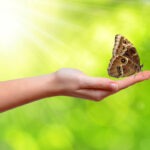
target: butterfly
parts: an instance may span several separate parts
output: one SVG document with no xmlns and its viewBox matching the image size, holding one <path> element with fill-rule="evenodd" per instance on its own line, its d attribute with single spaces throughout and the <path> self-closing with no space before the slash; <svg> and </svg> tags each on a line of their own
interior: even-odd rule
<svg viewBox="0 0 150 150">
<path fill-rule="evenodd" d="M 119 34 L 118 33 L 115 37 L 115 41 L 113 51 L 113 55 L 110 61 L 108 69 L 108 74 L 113 77 L 119 78 L 122 77 L 126 77 L 136 73 L 140 72 L 143 65 L 140 65 L 140 59 L 135 47 L 134 46 L 130 41 L 123 36 Z"/>
</svg>

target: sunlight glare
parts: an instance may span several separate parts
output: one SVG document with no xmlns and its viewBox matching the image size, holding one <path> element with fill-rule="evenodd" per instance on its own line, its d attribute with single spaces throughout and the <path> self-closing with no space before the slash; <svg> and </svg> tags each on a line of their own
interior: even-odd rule
<svg viewBox="0 0 150 150">
<path fill-rule="evenodd" d="M 16 7 L 16 3 L 11 1 L 5 0 L 1 0 L 0 3 L 0 44 L 7 46 L 11 45 L 12 44 L 19 38 L 19 34 L 21 27 L 21 25 L 19 21 L 20 21 L 19 18 L 19 14 L 16 10 L 15 5 Z"/>
</svg>

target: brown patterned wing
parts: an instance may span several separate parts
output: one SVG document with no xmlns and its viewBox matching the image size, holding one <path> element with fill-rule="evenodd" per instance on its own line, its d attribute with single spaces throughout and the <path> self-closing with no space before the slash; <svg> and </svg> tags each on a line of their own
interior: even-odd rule
<svg viewBox="0 0 150 150">
<path fill-rule="evenodd" d="M 129 41 L 123 36 L 119 34 L 118 33 L 115 37 L 115 41 L 113 51 L 113 56 L 120 55 L 122 55 L 127 49 L 127 47 L 132 47 L 133 46 L 131 42 Z"/>
<path fill-rule="evenodd" d="M 123 36 L 118 34 L 118 35 L 115 36 L 115 42 L 113 50 L 113 56 L 110 62 L 108 69 L 108 74 L 113 77 L 117 77 L 116 78 L 129 76 L 138 72 L 142 70 L 140 69 L 144 66 L 142 65 L 140 65 L 140 59 L 135 47 L 134 48 L 133 44 L 129 41 Z"/>
<path fill-rule="evenodd" d="M 140 66 L 140 59 L 135 47 L 127 47 L 127 49 L 124 53 L 123 56 L 127 57 L 128 58 L 137 65 Z"/>
<path fill-rule="evenodd" d="M 117 77 L 116 78 L 129 76 L 138 72 L 141 70 L 141 66 L 140 66 L 136 64 L 128 58 L 123 56 L 117 56 L 113 58 L 112 59 L 110 62 L 108 70 L 108 74 L 113 77 Z"/>
</svg>

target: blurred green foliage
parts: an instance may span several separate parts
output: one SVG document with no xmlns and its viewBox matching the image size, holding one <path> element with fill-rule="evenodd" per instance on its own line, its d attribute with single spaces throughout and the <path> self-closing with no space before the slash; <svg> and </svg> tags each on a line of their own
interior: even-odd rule
<svg viewBox="0 0 150 150">
<path fill-rule="evenodd" d="M 114 0 L 47 0 L 21 1 L 15 0 L 14 2 L 18 6 L 19 16 L 22 27 L 18 39 L 14 42 L 10 44 L 4 43 L 0 41 L 0 69 L 1 67 L 0 81 L 7 80 L 50 73 L 64 67 L 77 68 L 89 75 L 97 77 L 108 77 L 107 72 L 108 63 L 111 57 L 115 34 L 121 34 L 125 36 L 136 46 L 145 70 L 150 69 L 150 63 L 149 59 L 150 53 L 150 2 L 147 0 L 128 0 L 124 1 Z M 147 81 L 133 86 L 98 103 L 90 101 L 85 101 L 80 99 L 67 97 L 58 97 L 48 98 L 1 114 L 0 119 L 0 150 L 121 150 L 150 150 L 150 106 L 149 81 Z M 13 40 L 8 38 L 8 41 Z"/>
</svg>

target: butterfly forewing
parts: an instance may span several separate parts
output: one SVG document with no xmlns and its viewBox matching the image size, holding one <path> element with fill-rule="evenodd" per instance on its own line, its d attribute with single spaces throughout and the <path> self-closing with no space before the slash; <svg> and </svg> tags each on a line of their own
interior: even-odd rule
<svg viewBox="0 0 150 150">
<path fill-rule="evenodd" d="M 122 36 L 118 34 L 115 36 L 115 41 L 113 51 L 113 56 L 120 55 L 121 55 L 126 51 L 127 47 L 132 47 L 133 46 L 132 43 L 130 43 L 127 39 Z"/>
</svg>

